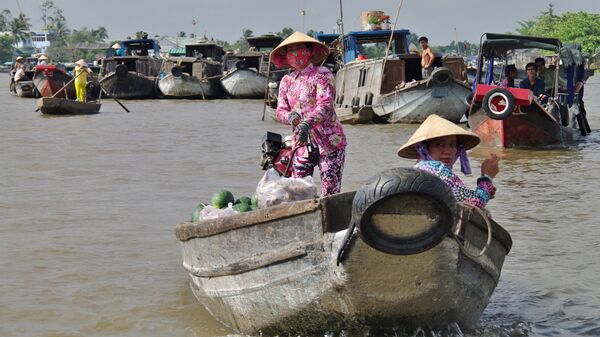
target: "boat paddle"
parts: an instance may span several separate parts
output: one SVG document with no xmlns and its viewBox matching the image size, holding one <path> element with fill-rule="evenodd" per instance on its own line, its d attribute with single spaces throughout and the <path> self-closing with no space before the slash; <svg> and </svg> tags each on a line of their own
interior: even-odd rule
<svg viewBox="0 0 600 337">
<path fill-rule="evenodd" d="M 56 91 L 50 98 L 54 98 L 57 95 L 70 84 L 79 76 L 84 72 L 81 72 L 81 73 L 73 77 L 70 81 L 63 85 L 63 87 Z M 35 111 L 36 112 L 38 112 L 40 110 L 39 106 Z M 37 90 L 37 87 L 36 88 Z"/>
<path fill-rule="evenodd" d="M 106 95 L 110 97 L 123 108 L 126 112 L 130 113 L 130 110 L 125 107 L 117 98 L 112 95 L 109 94 L 102 85 L 100 81 L 98 81 L 98 83 L 101 89 L 104 93 Z"/>
</svg>

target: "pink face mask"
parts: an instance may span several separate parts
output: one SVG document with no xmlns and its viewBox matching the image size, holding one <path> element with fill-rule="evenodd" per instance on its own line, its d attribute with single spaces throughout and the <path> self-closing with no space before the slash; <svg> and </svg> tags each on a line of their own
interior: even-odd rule
<svg viewBox="0 0 600 337">
<path fill-rule="evenodd" d="M 290 66 L 297 70 L 301 70 L 307 67 L 310 61 L 312 55 L 312 51 L 306 48 L 302 48 L 292 51 L 288 51 L 286 54 L 286 58 Z"/>
</svg>

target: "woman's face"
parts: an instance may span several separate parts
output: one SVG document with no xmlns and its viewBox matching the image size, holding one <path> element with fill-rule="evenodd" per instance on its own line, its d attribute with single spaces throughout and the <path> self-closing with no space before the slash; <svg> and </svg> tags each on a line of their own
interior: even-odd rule
<svg viewBox="0 0 600 337">
<path fill-rule="evenodd" d="M 296 43 L 298 44 L 293 44 L 288 46 L 286 52 L 286 57 L 288 62 L 291 66 L 297 70 L 301 70 L 307 67 L 310 62 L 310 57 L 311 59 L 312 52 L 306 45 L 301 43 Z"/>
<path fill-rule="evenodd" d="M 445 136 L 432 139 L 428 142 L 428 149 L 431 157 L 435 160 L 440 161 L 448 166 L 452 166 L 455 161 L 457 154 L 457 136 Z"/>
</svg>

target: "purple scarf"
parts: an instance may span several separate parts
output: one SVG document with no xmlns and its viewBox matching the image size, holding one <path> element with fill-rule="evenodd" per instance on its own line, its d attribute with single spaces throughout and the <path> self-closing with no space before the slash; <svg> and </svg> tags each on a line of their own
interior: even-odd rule
<svg viewBox="0 0 600 337">
<path fill-rule="evenodd" d="M 465 149 L 463 143 L 458 145 L 457 157 L 454 162 L 458 159 L 460 159 L 461 168 L 461 172 L 466 175 L 470 175 L 472 173 L 470 163 Z M 421 160 L 434 160 L 430 155 L 427 145 L 425 141 L 414 144 L 414 146 Z"/>
</svg>

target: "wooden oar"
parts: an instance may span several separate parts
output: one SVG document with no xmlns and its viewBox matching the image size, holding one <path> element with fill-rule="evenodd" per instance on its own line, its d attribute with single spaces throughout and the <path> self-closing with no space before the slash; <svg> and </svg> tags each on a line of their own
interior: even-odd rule
<svg viewBox="0 0 600 337">
<path fill-rule="evenodd" d="M 112 95 L 111 95 L 105 90 L 100 81 L 98 81 L 99 86 L 100 84 L 101 91 L 103 91 L 106 95 L 110 97 L 122 107 L 125 111 L 129 113 L 131 111 L 125 107 L 119 100 Z"/>
<path fill-rule="evenodd" d="M 79 76 L 84 72 L 82 72 L 75 76 L 61 88 L 54 93 L 50 98 L 53 98 L 58 94 L 64 89 L 70 84 Z M 35 111 L 36 112 L 38 112 L 40 110 L 39 106 Z M 66 91 L 65 90 L 65 95 L 66 95 Z M 64 96 L 66 97 L 68 96 Z"/>
</svg>

